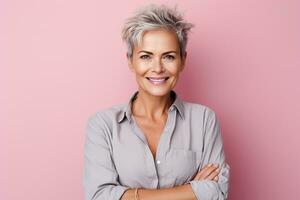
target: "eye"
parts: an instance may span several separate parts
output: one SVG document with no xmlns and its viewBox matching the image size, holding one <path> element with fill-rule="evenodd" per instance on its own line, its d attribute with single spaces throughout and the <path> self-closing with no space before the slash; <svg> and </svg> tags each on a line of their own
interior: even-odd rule
<svg viewBox="0 0 300 200">
<path fill-rule="evenodd" d="M 142 59 L 149 59 L 151 57 L 148 55 L 143 55 L 139 57 Z"/>
<path fill-rule="evenodd" d="M 169 60 L 174 60 L 176 58 L 174 56 L 170 55 L 166 55 L 165 59 L 166 58 Z"/>
</svg>

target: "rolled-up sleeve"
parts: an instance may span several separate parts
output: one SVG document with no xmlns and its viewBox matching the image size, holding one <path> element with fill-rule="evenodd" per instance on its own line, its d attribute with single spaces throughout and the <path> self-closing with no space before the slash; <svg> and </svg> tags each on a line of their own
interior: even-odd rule
<svg viewBox="0 0 300 200">
<path fill-rule="evenodd" d="M 95 114 L 90 117 L 87 122 L 86 129 L 86 134 L 84 148 L 84 162 L 83 181 L 85 200 L 119 200 L 123 194 L 130 187 L 122 186 L 118 181 L 118 174 L 115 168 L 112 157 L 110 149 L 109 135 L 109 129 L 99 114 Z"/>
<path fill-rule="evenodd" d="M 205 130 L 204 135 L 204 141 L 202 163 L 203 167 L 210 163 L 219 164 L 221 170 L 218 176 L 219 180 L 218 181 L 206 180 L 194 180 L 187 182 L 190 183 L 194 193 L 199 200 L 224 200 L 228 197 L 230 166 L 226 162 L 224 153 L 220 127 L 217 117 L 214 111 L 208 108 L 208 117 L 204 129 Z M 199 167 L 199 171 L 201 170 Z"/>
</svg>

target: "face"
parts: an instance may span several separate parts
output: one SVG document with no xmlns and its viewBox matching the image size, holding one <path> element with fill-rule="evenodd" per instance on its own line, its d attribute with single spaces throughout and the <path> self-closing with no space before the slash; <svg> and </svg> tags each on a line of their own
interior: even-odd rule
<svg viewBox="0 0 300 200">
<path fill-rule="evenodd" d="M 161 96 L 166 95 L 174 88 L 179 77 L 180 72 L 183 70 L 185 62 L 186 54 L 181 57 L 180 54 L 180 49 L 176 33 L 172 31 L 162 30 L 164 29 L 154 30 L 148 31 L 143 35 L 142 42 L 139 46 L 135 46 L 133 52 L 132 58 L 128 58 L 128 64 L 131 71 L 135 74 L 137 83 L 139 87 L 139 91 L 145 92 L 151 95 L 156 96 Z"/>
</svg>

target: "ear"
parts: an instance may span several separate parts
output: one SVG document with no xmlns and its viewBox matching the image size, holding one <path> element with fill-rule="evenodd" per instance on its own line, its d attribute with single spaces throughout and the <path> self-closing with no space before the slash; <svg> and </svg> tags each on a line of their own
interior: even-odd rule
<svg viewBox="0 0 300 200">
<path fill-rule="evenodd" d="M 127 63 L 128 61 L 128 66 L 131 71 L 133 71 L 132 59 L 128 56 L 128 53 L 126 53 Z"/>
<path fill-rule="evenodd" d="M 185 67 L 186 60 L 187 54 L 186 50 L 185 52 L 182 56 L 181 61 L 182 65 L 181 66 L 181 70 L 179 71 L 183 71 L 183 70 Z"/>
</svg>

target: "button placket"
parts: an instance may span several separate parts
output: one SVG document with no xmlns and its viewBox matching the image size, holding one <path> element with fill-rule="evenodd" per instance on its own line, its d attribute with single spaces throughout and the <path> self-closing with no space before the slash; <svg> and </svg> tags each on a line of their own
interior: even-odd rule
<svg viewBox="0 0 300 200">
<path fill-rule="evenodd" d="M 158 165 L 160 165 L 163 159 L 164 155 L 165 149 L 161 149 L 166 147 L 162 144 L 166 143 L 165 141 L 167 137 L 167 135 L 169 132 L 170 120 L 171 120 L 173 116 L 172 117 L 172 112 L 169 112 L 168 115 L 166 123 L 162 133 L 160 137 L 159 142 L 157 147 L 156 158 L 155 163 Z"/>
</svg>

